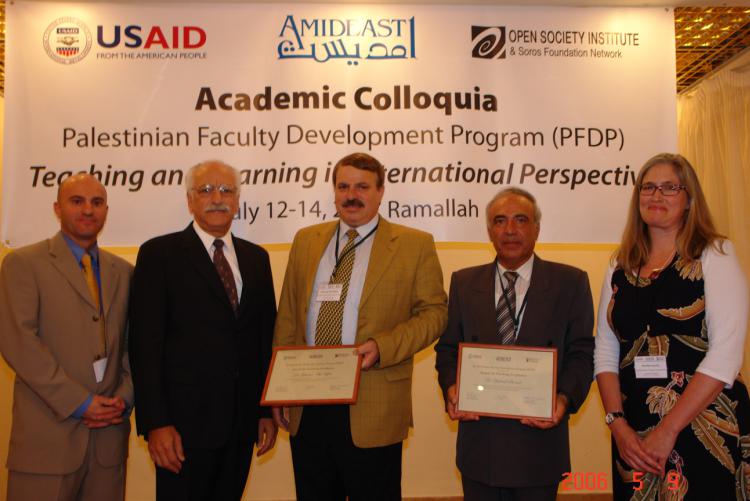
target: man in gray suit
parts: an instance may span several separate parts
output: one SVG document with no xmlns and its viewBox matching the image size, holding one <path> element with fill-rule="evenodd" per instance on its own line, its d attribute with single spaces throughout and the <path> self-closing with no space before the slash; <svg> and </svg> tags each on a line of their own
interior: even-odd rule
<svg viewBox="0 0 750 501">
<path fill-rule="evenodd" d="M 541 213 L 532 194 L 517 188 L 509 188 L 499 192 L 487 205 L 487 231 L 498 256 L 492 263 L 461 270 L 453 274 L 450 286 L 448 327 L 436 346 L 437 356 L 436 366 L 449 417 L 460 421 L 457 443 L 457 466 L 461 471 L 465 500 L 553 501 L 563 473 L 570 470 L 567 416 L 576 411 L 585 400 L 593 377 L 593 305 L 587 274 L 581 270 L 561 264 L 545 261 L 534 254 L 534 246 L 539 234 Z M 462 342 L 547 347 L 557 348 L 557 396 L 552 420 L 481 417 L 457 410 L 456 378 L 458 346 Z"/>
<path fill-rule="evenodd" d="M 97 247 L 97 236 L 105 222 L 108 209 L 106 191 L 99 181 L 86 173 L 67 178 L 60 186 L 54 208 L 61 225 L 61 231 L 51 238 L 17 250 L 5 257 L 0 272 L 0 351 L 16 374 L 14 390 L 13 418 L 7 466 L 9 470 L 7 501 L 83 500 L 122 500 L 124 496 L 124 479 L 130 424 L 124 413 L 133 403 L 133 394 L 125 342 L 128 297 L 132 266 L 125 261 Z"/>
</svg>

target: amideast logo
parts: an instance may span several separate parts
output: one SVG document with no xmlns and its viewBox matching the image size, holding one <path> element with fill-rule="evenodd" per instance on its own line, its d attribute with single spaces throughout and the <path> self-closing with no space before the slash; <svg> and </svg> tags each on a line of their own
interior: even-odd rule
<svg viewBox="0 0 750 501">
<path fill-rule="evenodd" d="M 56 20 L 48 26 L 43 35 L 43 45 L 48 56 L 55 61 L 64 64 L 73 64 L 83 59 L 90 51 L 92 44 L 92 36 L 87 26 L 78 19 L 70 17 L 64 17 Z"/>
</svg>

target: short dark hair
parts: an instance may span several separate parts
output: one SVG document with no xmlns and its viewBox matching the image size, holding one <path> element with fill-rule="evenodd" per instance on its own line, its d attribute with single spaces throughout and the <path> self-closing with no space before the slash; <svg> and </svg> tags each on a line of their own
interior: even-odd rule
<svg viewBox="0 0 750 501">
<path fill-rule="evenodd" d="M 377 188 L 383 187 L 385 178 L 385 170 L 383 165 L 375 158 L 365 153 L 358 152 L 347 155 L 338 161 L 334 167 L 332 176 L 334 187 L 336 184 L 336 175 L 339 168 L 343 166 L 351 166 L 355 168 L 376 173 L 377 177 Z"/>
</svg>

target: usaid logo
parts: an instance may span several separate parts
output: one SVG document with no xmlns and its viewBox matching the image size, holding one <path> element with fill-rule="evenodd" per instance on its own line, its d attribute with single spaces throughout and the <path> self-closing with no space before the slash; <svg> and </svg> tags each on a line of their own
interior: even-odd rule
<svg viewBox="0 0 750 501">
<path fill-rule="evenodd" d="M 506 42 L 506 28 L 499 26 L 494 27 L 472 26 L 471 29 L 472 45 L 472 57 L 486 59 L 506 59 L 506 54 L 505 44 Z"/>
<path fill-rule="evenodd" d="M 64 17 L 56 20 L 49 25 L 45 31 L 43 37 L 43 45 L 46 52 L 50 58 L 57 62 L 64 64 L 73 64 L 83 59 L 90 51 L 92 44 L 92 39 L 91 34 L 87 26 L 78 19 L 70 17 Z"/>
</svg>

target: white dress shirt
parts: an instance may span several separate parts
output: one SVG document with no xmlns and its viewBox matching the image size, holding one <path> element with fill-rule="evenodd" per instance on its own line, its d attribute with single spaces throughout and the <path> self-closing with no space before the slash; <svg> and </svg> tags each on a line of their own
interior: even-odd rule
<svg viewBox="0 0 750 501">
<path fill-rule="evenodd" d="M 233 244 L 231 232 L 228 232 L 220 238 L 212 236 L 204 230 L 194 220 L 193 227 L 207 251 L 210 259 L 213 261 L 213 257 L 215 250 L 214 241 L 218 238 L 224 242 L 224 246 L 223 251 L 224 255 L 227 260 L 232 272 L 236 286 L 238 303 L 242 296 L 242 279 L 235 250 Z"/>
<path fill-rule="evenodd" d="M 357 329 L 359 306 L 368 267 L 372 247 L 377 231 L 376 231 L 354 249 L 355 257 L 347 295 L 344 305 L 342 328 L 342 345 L 355 344 Z M 308 311 L 306 327 L 306 341 L 308 346 L 314 346 L 317 322 L 322 302 L 317 300 L 319 287 L 329 283 L 331 275 L 336 264 L 336 232 L 335 232 L 324 252 L 320 261 L 316 274 Z M 358 232 L 355 243 L 359 242 L 378 226 L 379 218 L 377 214 L 371 221 L 359 227 L 355 228 Z M 340 229 L 338 233 L 339 241 L 339 254 L 348 241 L 347 232 L 352 228 L 340 220 Z"/>
<path fill-rule="evenodd" d="M 723 246 L 725 254 L 721 254 L 711 244 L 706 248 L 700 258 L 704 278 L 705 316 L 709 346 L 705 356 L 695 371 L 700 372 L 725 383 L 726 387 L 732 386 L 742 365 L 749 306 L 748 287 L 731 242 L 725 239 Z M 620 343 L 607 322 L 607 313 L 608 305 L 612 295 L 611 283 L 614 267 L 610 266 L 603 282 L 598 312 L 596 344 L 594 356 L 595 374 L 606 372 L 619 373 L 619 357 Z"/>
<path fill-rule="evenodd" d="M 498 303 L 503 297 L 503 291 L 508 285 L 507 281 L 504 276 L 505 271 L 514 271 L 518 273 L 518 277 L 516 279 L 514 288 L 516 297 L 515 304 L 515 313 L 518 315 L 529 287 L 533 268 L 534 254 L 528 260 L 516 270 L 510 270 L 503 267 L 496 259 L 495 286 L 495 304 L 497 308 Z M 520 312 L 520 318 L 518 318 L 518 325 L 516 329 L 516 338 L 519 332 L 525 310 Z"/>
</svg>

